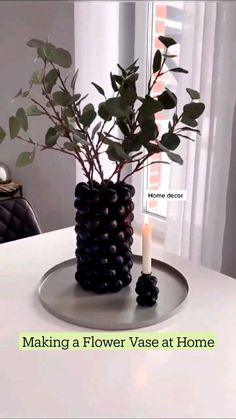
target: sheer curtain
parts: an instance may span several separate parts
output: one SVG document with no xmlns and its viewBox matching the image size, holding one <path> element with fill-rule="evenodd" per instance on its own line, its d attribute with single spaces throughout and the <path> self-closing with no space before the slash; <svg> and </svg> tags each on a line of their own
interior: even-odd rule
<svg viewBox="0 0 236 419">
<path fill-rule="evenodd" d="M 200 122 L 200 128 L 203 134 L 195 142 L 183 143 L 180 152 L 183 156 L 185 162 L 183 167 L 172 166 L 171 181 L 170 188 L 187 188 L 187 201 L 181 204 L 177 203 L 170 203 L 168 208 L 167 227 L 165 246 L 166 250 L 176 253 L 198 263 L 217 270 L 221 269 L 224 244 L 224 232 L 226 220 L 226 202 L 230 163 L 236 87 L 236 56 L 235 52 L 236 30 L 236 2 L 224 1 L 216 2 L 184 1 L 184 23 L 181 44 L 181 66 L 189 68 L 188 85 L 201 92 L 201 99 L 206 105 L 206 111 Z M 179 87 L 181 93 L 186 83 L 186 78 L 180 80 Z"/>
<path fill-rule="evenodd" d="M 110 71 L 117 73 L 117 63 L 126 66 L 130 65 L 134 59 L 134 32 L 135 4 L 130 2 L 96 1 L 79 1 L 74 3 L 75 50 L 75 67 L 79 69 L 76 85 L 76 89 L 83 94 L 89 93 L 89 97 L 85 103 L 89 101 L 96 106 L 101 102 L 101 97 L 91 84 L 92 81 L 102 86 L 108 97 L 113 93 L 110 81 Z M 105 158 L 100 157 L 103 164 L 105 175 L 110 175 L 114 164 Z M 81 179 L 82 176 L 80 168 L 77 164 L 77 180 Z"/>
</svg>

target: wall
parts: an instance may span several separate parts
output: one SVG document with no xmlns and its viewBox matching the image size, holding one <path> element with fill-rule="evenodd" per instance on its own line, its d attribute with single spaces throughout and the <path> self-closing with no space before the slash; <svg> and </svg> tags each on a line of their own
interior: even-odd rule
<svg viewBox="0 0 236 419">
<path fill-rule="evenodd" d="M 38 68 L 39 62 L 34 64 L 34 51 L 25 45 L 30 38 L 37 38 L 46 39 L 48 35 L 52 42 L 73 52 L 74 48 L 74 7 L 73 2 L 51 1 L 36 1 L 32 2 L 24 1 L 0 1 L 0 69 L 1 73 L 0 82 L 0 124 L 7 128 L 9 115 L 14 114 L 20 103 L 10 103 L 10 99 L 16 94 L 20 87 L 26 89 L 30 77 L 34 70 Z M 75 161 L 70 156 L 52 151 L 41 151 L 37 153 L 35 161 L 32 165 L 19 169 L 15 168 L 15 161 L 20 151 L 30 150 L 29 146 L 17 140 L 6 139 L 0 147 L 0 160 L 8 164 L 12 171 L 13 178 L 23 183 L 24 195 L 30 200 L 38 215 L 43 231 L 48 231 L 69 226 L 74 223 L 73 195 L 74 191 L 76 166 Z M 43 143 L 45 134 L 49 125 L 42 117 L 34 117 L 32 136 L 36 140 Z"/>
</svg>

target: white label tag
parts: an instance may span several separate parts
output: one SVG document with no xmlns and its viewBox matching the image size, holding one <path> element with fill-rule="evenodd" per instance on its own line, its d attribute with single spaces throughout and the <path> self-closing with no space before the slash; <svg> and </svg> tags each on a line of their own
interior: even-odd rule
<svg viewBox="0 0 236 419">
<path fill-rule="evenodd" d="M 187 197 L 187 191 L 185 190 L 147 190 L 146 193 L 146 200 L 159 200 L 178 201 L 186 201 Z"/>
</svg>

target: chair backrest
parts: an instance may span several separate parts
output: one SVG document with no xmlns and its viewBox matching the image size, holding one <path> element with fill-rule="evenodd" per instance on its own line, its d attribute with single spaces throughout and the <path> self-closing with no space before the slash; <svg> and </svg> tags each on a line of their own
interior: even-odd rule
<svg viewBox="0 0 236 419">
<path fill-rule="evenodd" d="M 0 243 L 3 243 L 24 238 L 31 236 L 36 235 L 41 233 L 41 231 L 37 217 L 31 205 L 25 198 L 19 197 L 15 197 L 7 199 L 0 200 Z"/>
</svg>

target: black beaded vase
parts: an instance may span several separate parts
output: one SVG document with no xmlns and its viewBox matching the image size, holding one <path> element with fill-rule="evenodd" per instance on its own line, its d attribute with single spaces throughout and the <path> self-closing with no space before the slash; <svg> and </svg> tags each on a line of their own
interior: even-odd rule
<svg viewBox="0 0 236 419">
<path fill-rule="evenodd" d="M 134 187 L 124 182 L 113 183 L 112 181 L 100 183 L 93 181 L 93 185 L 83 182 L 78 183 L 75 189 L 75 194 L 76 222 L 75 229 L 77 236 L 77 246 L 76 250 L 77 266 L 77 270 L 75 274 L 75 279 L 84 290 L 91 291 L 100 294 L 117 292 L 131 283 L 132 279 L 130 271 L 133 265 L 131 247 L 133 240 L 133 229 L 131 225 L 134 217 L 133 213 L 134 205 L 132 199 L 135 193 Z"/>
</svg>

